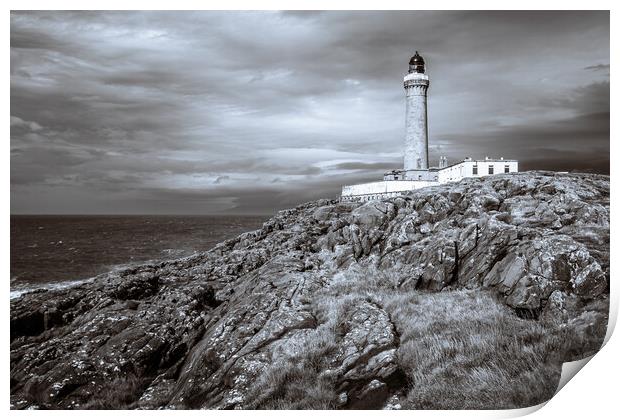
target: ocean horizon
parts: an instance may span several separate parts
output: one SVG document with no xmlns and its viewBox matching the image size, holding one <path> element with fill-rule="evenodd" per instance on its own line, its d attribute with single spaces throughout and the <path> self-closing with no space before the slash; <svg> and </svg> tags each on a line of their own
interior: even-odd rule
<svg viewBox="0 0 620 420">
<path fill-rule="evenodd" d="M 208 250 L 219 243 L 247 231 L 258 229 L 269 216 L 262 215 L 35 215 L 11 214 L 10 298 L 14 299 L 32 290 L 65 288 L 89 281 L 100 274 L 150 262 L 177 259 Z"/>
</svg>

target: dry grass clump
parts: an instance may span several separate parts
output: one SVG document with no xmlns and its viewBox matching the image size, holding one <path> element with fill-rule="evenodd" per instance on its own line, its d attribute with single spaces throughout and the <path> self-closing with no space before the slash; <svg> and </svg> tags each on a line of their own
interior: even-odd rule
<svg viewBox="0 0 620 420">
<path fill-rule="evenodd" d="M 527 407 L 546 401 L 552 397 L 558 382 L 562 360 L 566 347 L 563 334 L 553 325 L 519 318 L 490 293 L 478 290 L 423 293 L 412 292 L 402 295 L 385 296 L 383 301 L 401 335 L 401 344 L 398 352 L 400 365 L 409 377 L 410 386 L 404 408 L 429 409 L 493 409 Z"/>
<path fill-rule="evenodd" d="M 132 375 L 124 377 L 119 377 L 108 383 L 106 389 L 100 392 L 98 396 L 91 398 L 88 403 L 80 408 L 83 409 L 97 409 L 101 410 L 114 409 L 134 409 L 136 403 L 149 383 L 149 380 Z"/>
<path fill-rule="evenodd" d="M 245 403 L 247 408 L 273 409 L 332 409 L 336 408 L 335 402 L 337 397 L 334 385 L 328 378 L 318 376 L 320 370 L 304 359 L 293 361 L 289 360 L 284 362 L 278 362 L 271 366 L 257 381 L 250 394 L 254 397 Z"/>
<path fill-rule="evenodd" d="M 343 298 L 354 296 L 374 296 L 378 293 L 385 292 L 389 290 L 397 290 L 400 278 L 397 273 L 387 270 L 378 270 L 374 265 L 366 266 L 356 264 L 352 264 L 346 269 L 335 274 L 331 281 L 327 290 L 323 292 L 328 296 L 333 296 Z"/>
<path fill-rule="evenodd" d="M 346 305 L 350 304 L 346 299 L 341 302 L 328 299 L 322 303 L 320 320 L 322 324 L 306 337 L 302 347 L 297 356 L 282 360 L 277 360 L 261 375 L 248 392 L 249 398 L 245 403 L 246 408 L 275 409 L 332 409 L 336 408 L 337 395 L 333 378 L 320 375 L 327 369 L 331 357 L 336 350 L 338 337 L 342 334 Z"/>
<path fill-rule="evenodd" d="M 388 313 L 399 336 L 398 362 L 409 383 L 401 402 L 404 409 L 494 409 L 528 407 L 552 398 L 558 382 L 562 363 L 575 352 L 575 334 L 555 321 L 529 320 L 520 318 L 489 291 L 479 290 L 446 291 L 433 293 L 399 289 L 396 276 L 371 267 L 354 264 L 350 268 L 335 275 L 330 284 L 312 299 L 312 309 L 320 326 L 308 336 L 299 355 L 291 359 L 278 361 L 258 379 L 251 393 L 250 407 L 281 409 L 327 409 L 337 407 L 336 386 L 329 377 L 322 375 L 346 330 L 347 315 L 361 299 L 373 301 Z M 598 348 L 587 339 L 577 340 L 578 347 Z"/>
</svg>

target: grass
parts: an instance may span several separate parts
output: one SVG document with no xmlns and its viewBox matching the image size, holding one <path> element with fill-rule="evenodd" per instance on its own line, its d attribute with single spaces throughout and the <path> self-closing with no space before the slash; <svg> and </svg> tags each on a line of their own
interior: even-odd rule
<svg viewBox="0 0 620 420">
<path fill-rule="evenodd" d="M 335 343 L 337 327 L 331 323 L 329 325 L 325 324 L 311 334 L 305 342 L 304 349 L 299 353 L 303 356 L 277 361 L 256 381 L 247 394 L 251 396 L 246 402 L 246 407 L 250 408 L 273 409 L 335 409 L 337 396 L 334 383 L 332 378 L 320 375 L 327 367 L 329 357 L 336 349 Z"/>
<path fill-rule="evenodd" d="M 320 327 L 307 338 L 302 356 L 279 361 L 261 376 L 250 393 L 253 397 L 248 406 L 260 408 L 284 408 L 323 409 L 337 407 L 337 383 L 321 375 L 343 334 L 348 312 L 360 299 L 371 300 L 386 310 L 401 338 L 397 353 L 399 367 L 406 374 L 408 386 L 400 397 L 401 407 L 412 409 L 494 409 L 528 407 L 551 399 L 558 383 L 562 362 L 575 352 L 575 341 L 580 348 L 595 346 L 600 340 L 584 338 L 555 322 L 521 319 L 488 290 L 458 290 L 433 293 L 398 289 L 398 279 L 383 271 L 354 264 L 333 278 L 327 290 L 323 290 L 312 299 L 312 309 L 320 323 Z"/>
<path fill-rule="evenodd" d="M 149 380 L 143 378 L 139 378 L 134 375 L 129 375 L 125 377 L 119 377 L 107 383 L 106 389 L 99 392 L 99 396 L 91 398 L 81 409 L 95 409 L 99 410 L 118 409 L 134 409 L 137 401 L 140 397 L 148 384 Z"/>
<path fill-rule="evenodd" d="M 401 335 L 401 343 L 398 353 L 400 366 L 406 373 L 410 381 L 410 387 L 402 408 L 429 409 L 494 409 L 524 407 L 538 404 L 551 398 L 559 381 L 560 363 L 564 346 L 562 335 L 552 326 L 529 320 L 520 319 L 504 306 L 489 292 L 468 290 L 425 294 L 414 292 L 384 298 L 384 304 Z"/>
<path fill-rule="evenodd" d="M 334 378 L 328 375 L 321 375 L 329 366 L 330 359 L 338 349 L 337 343 L 346 333 L 347 314 L 355 307 L 355 295 L 349 295 L 339 296 L 327 295 L 313 300 L 312 304 L 314 312 L 320 325 L 305 338 L 303 347 L 298 356 L 283 360 L 276 360 L 258 379 L 248 393 L 250 397 L 244 405 L 249 408 L 272 409 L 333 409 L 338 407 L 337 399 L 338 393 L 336 389 L 337 385 Z"/>
</svg>

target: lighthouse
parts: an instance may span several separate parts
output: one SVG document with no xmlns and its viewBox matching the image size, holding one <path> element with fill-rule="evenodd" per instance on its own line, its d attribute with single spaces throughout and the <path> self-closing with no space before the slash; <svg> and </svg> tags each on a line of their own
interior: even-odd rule
<svg viewBox="0 0 620 420">
<path fill-rule="evenodd" d="M 407 178 L 416 179 L 416 171 L 422 170 L 426 172 L 429 168 L 428 143 L 427 104 L 427 93 L 429 85 L 429 78 L 426 73 L 425 62 L 422 56 L 416 51 L 415 55 L 409 60 L 409 69 L 408 73 L 404 78 L 404 86 L 406 98 L 406 105 L 404 167 Z"/>
<path fill-rule="evenodd" d="M 449 164 L 446 156 L 440 156 L 438 166 L 429 166 L 427 110 L 427 94 L 429 86 L 429 78 L 426 72 L 426 63 L 417 51 L 410 60 L 408 73 L 404 77 L 404 82 L 406 109 L 404 163 L 403 169 L 396 169 L 385 173 L 382 181 L 369 182 L 361 184 L 347 185 L 342 186 L 341 200 L 348 201 L 368 201 L 384 199 L 399 196 L 418 189 L 450 182 L 458 182 L 465 178 L 473 178 L 485 176 L 505 175 L 518 172 L 518 161 L 501 157 L 497 159 L 486 157 L 482 159 L 473 159 L 467 156 L 460 162 Z"/>
</svg>

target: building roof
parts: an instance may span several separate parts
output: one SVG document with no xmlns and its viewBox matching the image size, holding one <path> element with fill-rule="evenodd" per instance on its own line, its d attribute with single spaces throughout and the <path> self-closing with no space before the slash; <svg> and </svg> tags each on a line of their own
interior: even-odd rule
<svg viewBox="0 0 620 420">
<path fill-rule="evenodd" d="M 424 74 L 425 72 L 425 62 L 423 58 L 419 55 L 418 51 L 416 51 L 414 56 L 410 58 L 409 65 L 409 73 L 417 73 Z"/>
<path fill-rule="evenodd" d="M 419 55 L 418 51 L 416 51 L 414 56 L 411 57 L 409 64 L 412 65 L 419 64 L 424 65 L 425 63 L 423 57 Z"/>
<path fill-rule="evenodd" d="M 473 159 L 469 158 L 469 161 L 466 157 L 466 159 L 461 160 L 442 168 L 434 167 L 429 167 L 427 171 L 433 172 L 443 170 L 460 164 L 469 162 L 477 164 L 478 163 L 501 163 L 518 162 L 518 160 L 512 159 L 495 159 L 491 158 L 485 159 Z M 384 175 L 390 175 L 406 173 L 407 171 L 403 169 L 395 169 L 384 173 Z"/>
</svg>

